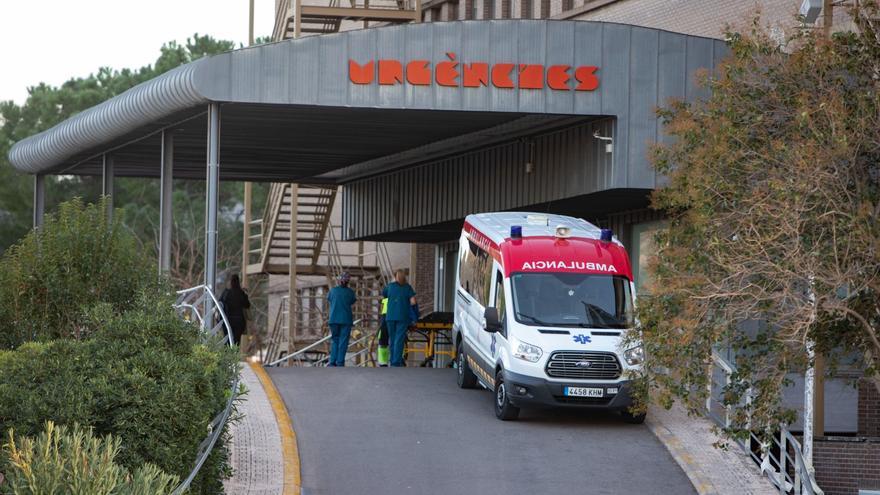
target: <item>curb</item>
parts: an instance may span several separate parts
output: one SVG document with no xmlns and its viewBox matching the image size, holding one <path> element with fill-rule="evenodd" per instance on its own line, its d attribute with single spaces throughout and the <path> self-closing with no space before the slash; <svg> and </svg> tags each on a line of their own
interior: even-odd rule
<svg viewBox="0 0 880 495">
<path fill-rule="evenodd" d="M 702 470 L 693 457 L 684 447 L 679 439 L 667 428 L 650 420 L 650 416 L 647 422 L 652 432 L 664 445 L 677 463 L 685 473 L 689 479 L 699 495 L 718 495 L 719 493 L 713 483 L 704 476 Z"/>
<path fill-rule="evenodd" d="M 275 416 L 281 439 L 281 446 L 283 462 L 283 484 L 282 495 L 302 495 L 301 476 L 301 465 L 296 436 L 289 414 L 279 393 L 261 364 L 247 362 L 258 378 L 267 396 Z"/>
</svg>

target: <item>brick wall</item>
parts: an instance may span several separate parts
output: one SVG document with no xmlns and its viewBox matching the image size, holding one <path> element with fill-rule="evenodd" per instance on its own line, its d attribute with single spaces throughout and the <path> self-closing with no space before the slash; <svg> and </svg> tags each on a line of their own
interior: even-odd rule
<svg viewBox="0 0 880 495">
<path fill-rule="evenodd" d="M 858 389 L 858 432 L 860 436 L 876 437 L 880 437 L 880 394 L 874 384 L 866 379 L 860 379 Z"/>
<path fill-rule="evenodd" d="M 865 490 L 880 490 L 880 439 L 848 438 L 832 438 L 817 439 L 814 443 L 813 463 L 816 470 L 816 482 L 826 495 L 857 495 L 860 489 Z"/>
<path fill-rule="evenodd" d="M 414 286 L 420 306 L 422 310 L 433 307 L 434 293 L 435 246 L 431 244 L 417 244 L 413 245 L 416 250 L 415 286 Z"/>
<path fill-rule="evenodd" d="M 736 28 L 747 27 L 755 12 L 760 10 L 762 22 L 766 25 L 777 28 L 783 33 L 791 33 L 796 27 L 795 15 L 801 3 L 801 0 L 701 0 L 697 2 L 692 0 L 617 0 L 606 5 L 602 2 L 575 2 L 575 8 L 579 5 L 601 4 L 605 5 L 573 18 L 580 20 L 591 20 L 623 23 L 669 30 L 675 32 L 718 38 L 722 36 L 725 24 L 729 24 Z M 849 23 L 845 8 L 839 7 L 834 9 L 834 23 L 836 28 L 845 29 Z"/>
</svg>

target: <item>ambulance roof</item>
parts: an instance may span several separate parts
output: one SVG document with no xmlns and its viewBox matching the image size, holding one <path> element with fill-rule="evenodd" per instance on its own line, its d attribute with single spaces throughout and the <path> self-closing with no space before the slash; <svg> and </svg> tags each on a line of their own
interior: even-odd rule
<svg viewBox="0 0 880 495">
<path fill-rule="evenodd" d="M 622 244 L 615 238 L 611 243 L 601 241 L 601 229 L 581 219 L 559 215 L 522 212 L 504 212 L 475 214 L 466 217 L 464 228 L 469 240 L 485 250 L 500 263 L 506 277 L 518 272 L 535 272 L 556 273 L 560 272 L 611 275 L 621 275 L 633 280 L 628 256 Z M 564 238 L 556 237 L 556 231 L 559 226 L 570 227 L 570 235 Z M 522 227 L 522 238 L 511 238 L 510 231 L 512 226 Z"/>
<path fill-rule="evenodd" d="M 569 216 L 545 213 L 523 212 L 501 212 L 497 213 L 484 213 L 469 215 L 464 221 L 499 245 L 510 238 L 511 226 L 522 226 L 522 238 L 535 237 L 555 236 L 556 228 L 561 225 L 569 227 L 571 231 L 570 238 L 600 239 L 601 229 L 585 220 Z M 619 244 L 615 236 L 614 241 Z"/>
</svg>

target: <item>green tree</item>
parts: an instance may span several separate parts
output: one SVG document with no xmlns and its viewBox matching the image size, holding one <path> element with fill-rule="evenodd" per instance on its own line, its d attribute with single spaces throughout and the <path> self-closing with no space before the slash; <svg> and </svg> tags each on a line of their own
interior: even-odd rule
<svg viewBox="0 0 880 495">
<path fill-rule="evenodd" d="M 748 34 L 730 33 L 731 56 L 721 64 L 716 75 L 705 78 L 712 95 L 700 104 L 676 103 L 661 112 L 673 142 L 656 148 L 655 165 L 670 178 L 667 186 L 654 192 L 653 205 L 670 213 L 669 228 L 658 235 L 659 252 L 652 265 L 651 296 L 639 300 L 643 339 L 654 372 L 647 377 L 665 404 L 679 397 L 695 412 L 705 406 L 712 349 L 732 350 L 738 368 L 722 399 L 734 410 L 732 434 L 744 434 L 746 427 L 757 430 L 793 420 L 793 413 L 781 405 L 781 392 L 789 372 L 802 372 L 809 363 L 807 344 L 814 341 L 816 350 L 830 357 L 833 364 L 852 355 L 876 382 L 880 352 L 880 97 L 880 32 L 877 28 L 878 8 L 872 1 L 855 14 L 858 29 L 829 39 L 805 30 L 781 45 L 758 25 Z"/>
<path fill-rule="evenodd" d="M 105 67 L 86 77 L 73 78 L 58 87 L 41 83 L 29 89 L 29 97 L 22 106 L 10 101 L 0 102 L 0 254 L 31 228 L 33 177 L 15 172 L 8 162 L 8 151 L 15 142 L 51 127 L 79 112 L 91 107 L 178 66 L 206 56 L 224 52 L 237 48 L 234 42 L 196 34 L 183 45 L 173 42 L 164 44 L 155 63 L 138 69 L 115 70 Z M 123 209 L 123 224 L 135 234 L 144 248 L 156 252 L 159 189 L 156 180 L 119 178 L 116 184 L 116 204 Z M 175 237 L 184 245 L 201 242 L 204 233 L 199 230 L 204 215 L 203 184 L 175 180 L 175 188 L 180 192 L 175 194 Z M 96 201 L 100 193 L 100 178 L 67 176 L 59 177 L 49 176 L 47 180 L 47 210 L 52 211 L 60 202 L 79 196 L 90 202 Z M 227 257 L 233 260 L 240 247 L 241 230 L 239 217 L 227 214 L 221 220 L 221 253 L 228 253 Z M 240 184 L 223 184 L 220 204 L 227 211 L 234 212 L 242 197 Z M 199 267 L 202 260 L 193 258 L 190 265 L 181 267 L 181 273 L 188 274 Z"/>
</svg>

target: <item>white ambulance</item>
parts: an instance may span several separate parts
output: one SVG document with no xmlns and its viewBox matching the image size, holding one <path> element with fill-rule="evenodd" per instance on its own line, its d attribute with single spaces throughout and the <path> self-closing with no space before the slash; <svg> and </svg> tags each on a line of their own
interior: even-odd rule
<svg viewBox="0 0 880 495">
<path fill-rule="evenodd" d="M 619 411 L 628 422 L 642 423 L 646 416 L 631 414 L 631 378 L 642 366 L 644 354 L 640 346 L 621 348 L 625 334 L 634 330 L 634 288 L 630 262 L 625 249 L 610 231 L 573 217 L 532 213 L 507 212 L 470 215 L 465 221 L 460 241 L 453 333 L 457 352 L 458 385 L 462 388 L 475 388 L 479 384 L 494 392 L 496 417 L 503 420 L 517 419 L 521 407 L 536 406 L 602 408 Z"/>
</svg>

